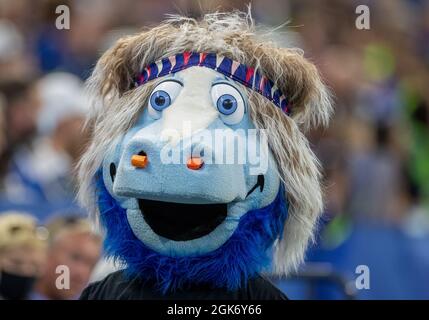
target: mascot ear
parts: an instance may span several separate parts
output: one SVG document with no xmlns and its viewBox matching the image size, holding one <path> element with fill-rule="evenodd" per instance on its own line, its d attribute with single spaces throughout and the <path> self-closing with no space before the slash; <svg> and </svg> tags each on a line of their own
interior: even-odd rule
<svg viewBox="0 0 429 320">
<path fill-rule="evenodd" d="M 135 76 L 141 68 L 149 62 L 156 61 L 165 50 L 169 38 L 163 35 L 172 33 L 170 26 L 160 26 L 160 27 L 138 33 L 134 35 L 121 38 L 108 50 L 102 56 L 99 60 L 88 82 L 88 88 L 94 93 L 103 98 L 120 97 L 133 86 Z"/>
<path fill-rule="evenodd" d="M 269 46 L 256 49 L 255 55 L 261 66 L 267 74 L 269 78 L 274 79 L 281 90 L 287 95 L 291 109 L 291 116 L 300 127 L 305 131 L 311 128 L 328 125 L 332 109 L 331 97 L 329 91 L 322 81 L 316 66 L 305 58 L 302 51 L 298 49 L 281 48 Z"/>
<path fill-rule="evenodd" d="M 133 69 L 131 64 L 132 50 L 132 44 L 135 40 L 133 36 L 132 36 L 119 39 L 112 48 L 105 52 L 99 60 L 89 81 L 89 86 L 95 91 L 93 92 L 104 98 L 111 95 L 116 96 L 120 96 L 128 89 L 129 89 L 132 83 L 132 76 Z"/>
<path fill-rule="evenodd" d="M 285 90 L 289 96 L 289 101 L 292 111 L 292 117 L 305 131 L 320 126 L 327 127 L 332 111 L 331 97 L 328 89 L 322 81 L 318 71 L 314 64 L 309 61 L 299 52 L 295 50 L 285 49 L 281 49 L 283 58 L 281 61 L 283 68 L 283 74 Z"/>
</svg>

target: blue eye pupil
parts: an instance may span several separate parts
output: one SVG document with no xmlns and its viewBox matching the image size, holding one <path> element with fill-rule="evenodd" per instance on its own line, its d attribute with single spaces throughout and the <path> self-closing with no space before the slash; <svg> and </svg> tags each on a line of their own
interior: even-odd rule
<svg viewBox="0 0 429 320">
<path fill-rule="evenodd" d="M 161 96 L 159 96 L 155 98 L 155 104 L 159 106 L 160 106 L 164 105 L 165 101 L 165 97 Z"/>
<path fill-rule="evenodd" d="M 228 110 L 232 108 L 233 107 L 233 103 L 231 99 L 225 99 L 222 104 L 225 109 Z"/>
<path fill-rule="evenodd" d="M 162 90 L 158 90 L 152 94 L 151 99 L 150 97 L 150 102 L 153 108 L 158 111 L 161 111 L 167 107 L 171 104 L 171 99 L 168 93 Z"/>
<path fill-rule="evenodd" d="M 237 108 L 237 101 L 232 95 L 228 94 L 223 94 L 225 95 L 220 96 L 217 102 L 217 107 L 220 113 L 227 115 L 234 113 Z"/>
</svg>

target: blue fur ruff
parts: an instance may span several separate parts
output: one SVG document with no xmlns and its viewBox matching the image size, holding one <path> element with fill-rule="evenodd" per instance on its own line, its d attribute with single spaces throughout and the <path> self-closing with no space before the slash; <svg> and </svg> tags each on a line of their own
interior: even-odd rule
<svg viewBox="0 0 429 320">
<path fill-rule="evenodd" d="M 270 268 L 273 242 L 281 236 L 288 210 L 283 188 L 280 189 L 274 201 L 266 207 L 247 212 L 241 219 L 237 228 L 233 234 L 220 248 L 205 255 L 189 257 L 173 257 L 162 255 L 149 248 L 136 237 L 132 231 L 126 216 L 126 210 L 121 207 L 106 189 L 101 173 L 97 175 L 97 191 L 101 222 L 106 232 L 106 236 L 104 244 L 107 255 L 127 266 L 127 274 L 132 277 L 139 275 L 143 279 L 154 280 L 161 292 L 183 288 L 191 284 L 207 284 L 215 287 L 235 290 L 246 284 L 246 280 L 265 269 Z"/>
</svg>

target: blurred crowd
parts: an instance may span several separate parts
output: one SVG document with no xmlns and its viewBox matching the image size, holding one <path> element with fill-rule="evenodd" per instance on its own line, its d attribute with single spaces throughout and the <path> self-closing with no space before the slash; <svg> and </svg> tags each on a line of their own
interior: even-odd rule
<svg viewBox="0 0 429 320">
<path fill-rule="evenodd" d="M 52 218 L 45 226 L 38 226 L 37 222 L 32 215 L 21 212 L 4 212 L 0 217 L 0 299 L 60 300 L 65 299 L 76 299 L 87 284 L 94 269 L 100 257 L 101 247 L 101 237 L 94 234 L 88 221 L 73 215 L 64 216 Z"/>
<path fill-rule="evenodd" d="M 157 23 L 168 13 L 179 13 L 197 17 L 205 10 L 247 10 L 248 0 L 211 1 L 99 0 L 86 1 L 48 0 L 0 0 L 0 212 L 0 298 L 68 299 L 76 298 L 89 279 L 101 252 L 100 237 L 91 232 L 82 210 L 75 202 L 76 183 L 73 168 L 85 146 L 89 135 L 82 129 L 87 108 L 83 85 L 97 59 L 119 36 L 137 31 L 140 27 Z M 315 62 L 333 93 L 336 113 L 329 129 L 310 132 L 312 144 L 323 165 L 325 178 L 326 208 L 321 233 L 321 243 L 332 247 L 344 240 L 351 224 L 383 225 L 399 229 L 413 237 L 429 236 L 429 2 L 424 0 L 320 0 L 253 0 L 251 13 L 258 23 L 279 28 L 278 41 L 287 46 L 298 46 L 304 50 L 306 57 Z M 370 30 L 359 30 L 356 26 L 356 7 L 362 3 L 370 7 Z M 70 30 L 58 30 L 55 25 L 57 5 L 70 6 Z M 70 290 L 59 290 L 55 282 L 61 272 L 55 269 L 60 265 L 70 266 Z"/>
</svg>

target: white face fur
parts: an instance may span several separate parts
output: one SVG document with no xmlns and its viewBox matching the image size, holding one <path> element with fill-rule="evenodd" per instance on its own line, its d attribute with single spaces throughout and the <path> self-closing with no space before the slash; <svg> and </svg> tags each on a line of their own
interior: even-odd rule
<svg viewBox="0 0 429 320">
<path fill-rule="evenodd" d="M 127 212 L 128 221 L 136 237 L 153 250 L 172 256 L 190 256 L 204 254 L 217 249 L 229 239 L 239 224 L 241 217 L 251 210 L 265 207 L 274 200 L 279 190 L 280 183 L 275 162 L 270 151 L 264 152 L 259 148 L 260 140 L 247 139 L 246 146 L 237 143 L 238 133 L 256 130 L 246 110 L 246 95 L 237 84 L 215 71 L 202 67 L 192 67 L 164 79 L 153 89 L 148 104 L 133 127 L 122 137 L 116 141 L 116 147 L 106 155 L 103 165 L 103 174 L 106 187 L 111 194 Z M 203 166 L 197 170 L 190 170 L 186 163 L 165 163 L 162 157 L 162 152 L 166 145 L 180 154 L 180 159 L 189 159 L 197 143 L 192 139 L 204 130 L 210 135 L 218 129 L 231 133 L 234 139 L 223 146 L 221 150 L 209 145 L 204 145 Z M 261 161 L 267 162 L 267 166 L 263 172 L 252 174 L 253 164 L 249 162 L 239 163 L 236 155 L 243 147 L 256 150 Z M 234 153 L 234 163 L 209 163 L 209 154 L 215 157 L 218 152 L 226 152 L 231 146 Z M 183 225 L 183 237 L 176 237 L 176 233 L 180 234 L 179 227 L 172 233 L 164 232 L 170 225 L 178 225 L 187 220 L 194 226 L 190 229 L 206 230 L 204 232 L 192 233 Z M 135 168 L 130 161 L 131 157 L 144 151 L 149 160 L 145 168 Z M 219 98 L 233 96 L 236 101 L 234 112 L 222 109 L 223 105 L 219 105 Z M 158 96 L 162 91 L 169 103 L 163 109 L 155 104 L 154 95 Z M 220 212 L 223 216 L 209 215 L 214 206 L 221 207 Z M 112 165 L 115 165 L 115 178 L 110 175 Z M 163 211 L 163 220 L 157 221 L 161 215 Z M 188 217 L 189 212 L 193 212 L 194 216 Z M 208 144 L 208 139 L 200 144 Z M 258 184 L 263 180 L 262 187 Z"/>
</svg>

